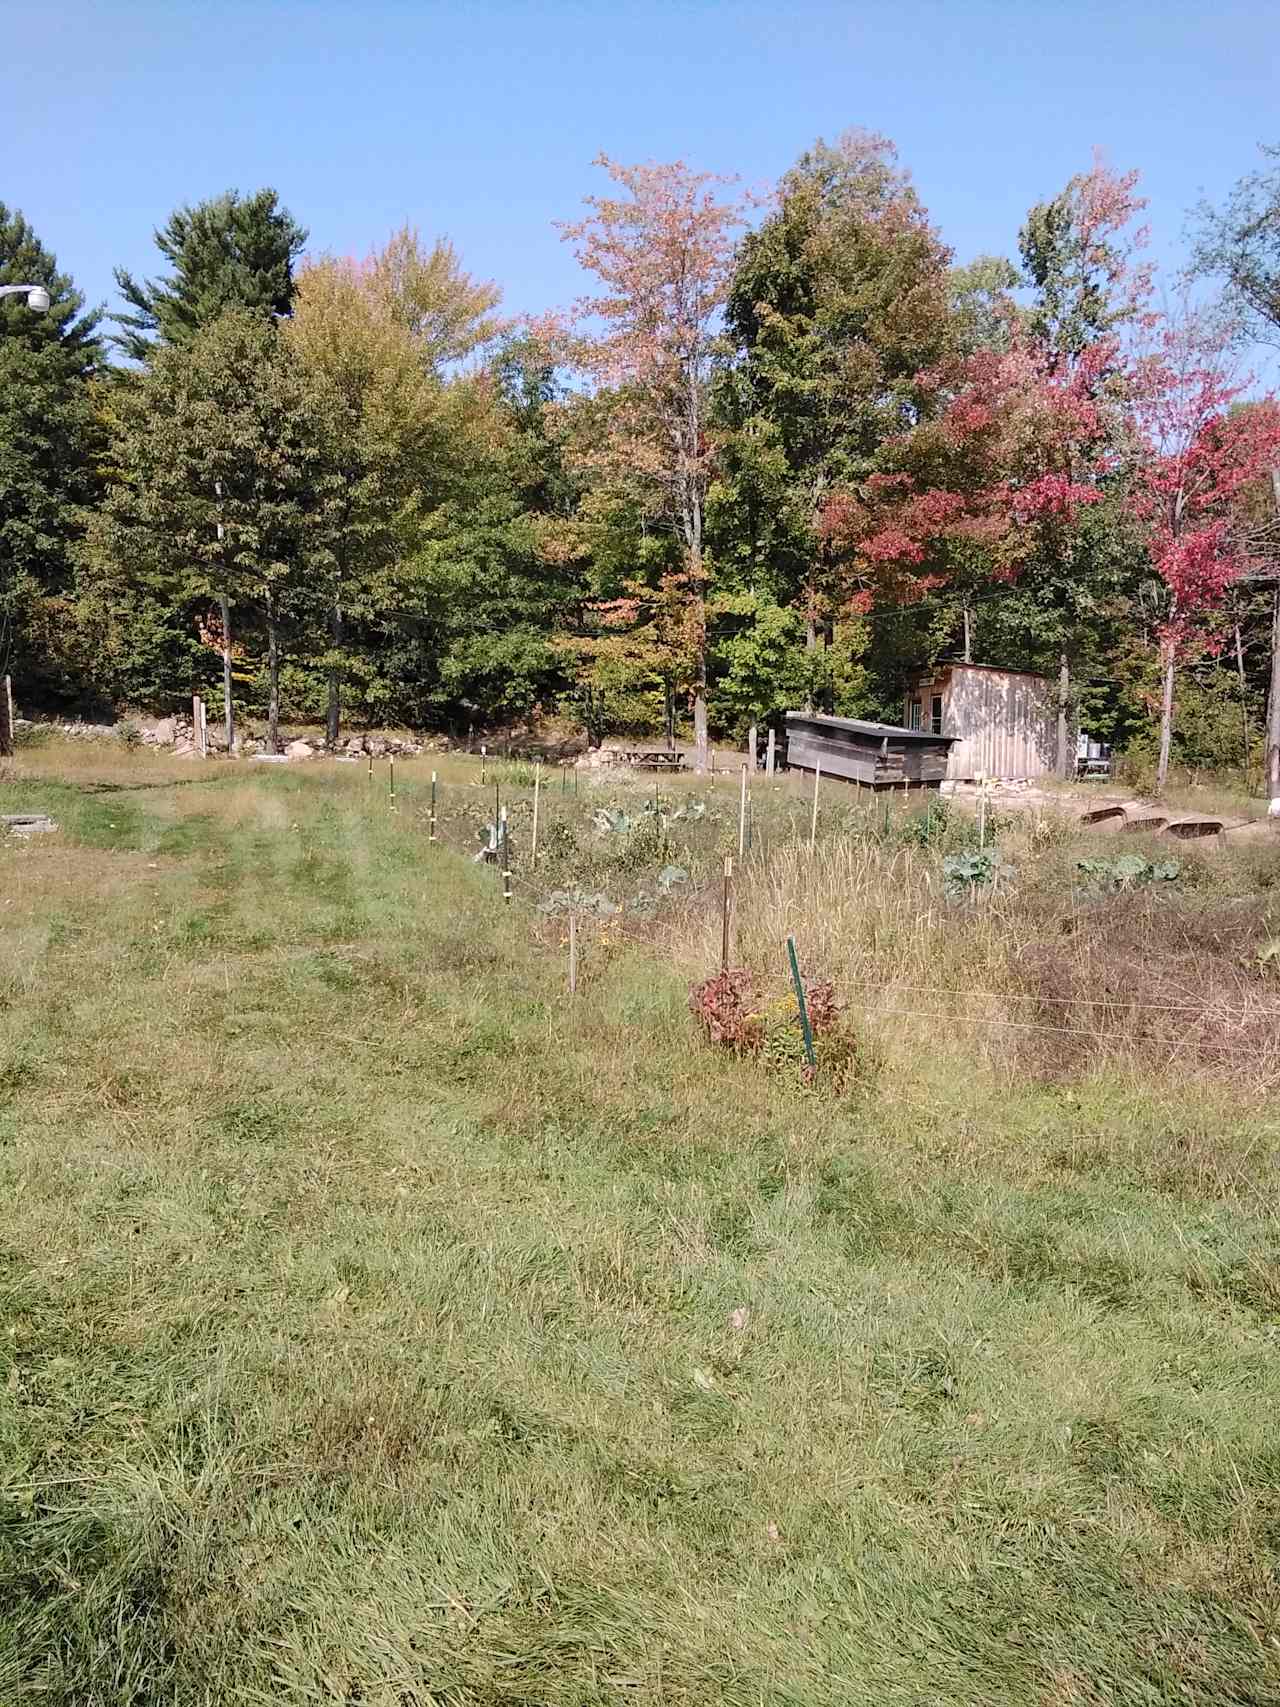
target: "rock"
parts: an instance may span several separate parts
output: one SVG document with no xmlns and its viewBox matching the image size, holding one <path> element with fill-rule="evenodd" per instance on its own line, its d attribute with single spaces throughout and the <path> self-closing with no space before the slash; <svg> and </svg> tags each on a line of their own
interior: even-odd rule
<svg viewBox="0 0 1280 1707">
<path fill-rule="evenodd" d="M 286 754 L 279 754 L 256 752 L 250 755 L 250 762 L 284 764 L 289 762 Z"/>
<path fill-rule="evenodd" d="M 164 745 L 170 745 L 174 743 L 176 736 L 176 720 L 172 716 L 159 721 L 150 732 L 150 738 L 155 744 Z"/>
<path fill-rule="evenodd" d="M 387 743 L 382 737 L 374 737 L 368 740 L 367 749 L 374 757 L 384 757 L 387 751 Z"/>
<path fill-rule="evenodd" d="M 0 814 L 0 824 L 6 827 L 11 834 L 25 836 L 37 833 L 46 833 L 56 831 L 58 826 L 55 820 L 43 814 Z"/>
<path fill-rule="evenodd" d="M 176 740 L 173 744 L 173 756 L 178 757 L 190 756 L 195 750 L 194 743 L 185 737 Z"/>
<path fill-rule="evenodd" d="M 285 749 L 285 755 L 288 759 L 298 761 L 307 760 L 315 757 L 315 749 L 307 740 L 298 739 L 288 743 Z"/>
</svg>

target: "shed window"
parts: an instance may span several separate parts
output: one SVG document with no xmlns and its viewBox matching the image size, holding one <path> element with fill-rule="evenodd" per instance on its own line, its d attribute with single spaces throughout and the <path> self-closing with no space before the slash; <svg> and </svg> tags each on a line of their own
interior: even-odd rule
<svg viewBox="0 0 1280 1707">
<path fill-rule="evenodd" d="M 932 733 L 941 735 L 942 731 L 943 717 L 943 700 L 941 695 L 935 694 L 931 698 L 931 705 L 930 724 Z"/>
<path fill-rule="evenodd" d="M 908 727 L 913 730 L 919 730 L 922 725 L 922 700 L 914 699 L 910 702 Z"/>
</svg>

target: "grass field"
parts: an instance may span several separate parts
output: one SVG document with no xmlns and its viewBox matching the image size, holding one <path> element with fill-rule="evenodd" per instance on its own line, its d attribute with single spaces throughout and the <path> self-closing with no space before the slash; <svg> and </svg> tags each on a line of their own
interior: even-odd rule
<svg viewBox="0 0 1280 1707">
<path fill-rule="evenodd" d="M 202 766 L 50 747 L 27 755 L 0 788 L 0 810 L 50 809 L 62 830 L 0 849 L 0 1704 L 360 1704 L 364 1707 L 944 1704 L 1280 1703 L 1280 1124 L 1274 1111 L 1276 1003 L 1252 959 L 1276 919 L 1277 855 L 1185 857 L 1178 898 L 1123 895 L 1084 906 L 1063 885 L 1077 846 L 1060 826 L 1009 831 L 1024 877 L 1008 902 L 947 910 L 932 853 L 889 824 L 856 838 L 834 804 L 812 861 L 783 834 L 804 802 L 779 795 L 739 891 L 739 954 L 772 966 L 786 928 L 844 989 L 883 1066 L 841 1097 L 701 1044 L 686 1006 L 689 982 L 714 966 L 719 924 L 697 887 L 736 832 L 730 790 L 689 858 L 691 898 L 587 944 L 582 990 L 569 1004 L 556 916 L 498 903 L 496 874 L 460 857 L 483 807 L 455 803 L 470 770 L 446 767 L 454 832 L 443 847 L 425 840 L 426 761 L 400 767 L 398 814 L 356 768 Z M 559 884 L 590 837 L 576 819 L 546 857 Z"/>
</svg>

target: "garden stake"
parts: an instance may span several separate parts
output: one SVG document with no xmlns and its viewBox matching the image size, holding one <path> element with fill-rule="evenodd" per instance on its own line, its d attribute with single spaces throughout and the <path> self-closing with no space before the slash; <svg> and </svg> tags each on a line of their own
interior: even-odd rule
<svg viewBox="0 0 1280 1707">
<path fill-rule="evenodd" d="M 810 844 L 810 850 L 812 854 L 816 844 L 816 834 L 819 804 L 819 787 L 821 770 L 819 758 L 815 761 L 814 782 L 814 788 L 812 808 Z"/>
<path fill-rule="evenodd" d="M 726 855 L 724 861 L 722 900 L 722 921 L 721 970 L 726 972 L 729 962 L 730 934 L 731 890 L 733 867 L 732 857 Z"/>
<path fill-rule="evenodd" d="M 812 1031 L 808 1014 L 803 984 L 799 970 L 794 936 L 787 936 L 787 946 L 793 983 L 797 1000 L 807 1062 L 811 1068 L 816 1066 Z"/>
<path fill-rule="evenodd" d="M 433 843 L 437 840 L 437 812 L 436 807 L 437 785 L 437 774 L 434 770 L 431 774 L 430 814 L 430 822 L 429 841 Z"/>
<path fill-rule="evenodd" d="M 533 818 L 531 838 L 531 868 L 536 868 L 538 840 L 540 789 L 540 764 L 535 764 L 535 774 L 533 804 Z"/>
</svg>

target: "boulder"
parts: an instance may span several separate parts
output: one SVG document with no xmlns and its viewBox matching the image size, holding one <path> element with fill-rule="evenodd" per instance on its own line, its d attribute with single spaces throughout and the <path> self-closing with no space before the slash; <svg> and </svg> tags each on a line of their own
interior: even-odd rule
<svg viewBox="0 0 1280 1707">
<path fill-rule="evenodd" d="M 290 760 L 302 761 L 315 757 L 315 749 L 309 742 L 303 739 L 298 739 L 288 743 L 285 749 L 285 756 Z"/>
<path fill-rule="evenodd" d="M 158 721 L 151 732 L 151 739 L 158 745 L 172 745 L 176 736 L 176 718 L 168 717 Z"/>
</svg>

